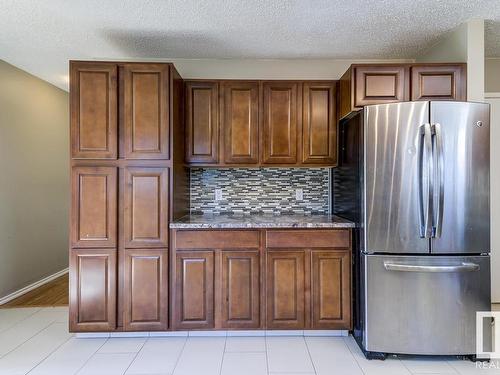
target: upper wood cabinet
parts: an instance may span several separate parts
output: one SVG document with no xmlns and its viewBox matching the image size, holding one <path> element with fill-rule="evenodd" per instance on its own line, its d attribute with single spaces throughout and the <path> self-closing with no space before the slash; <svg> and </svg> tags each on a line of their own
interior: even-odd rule
<svg viewBox="0 0 500 375">
<path fill-rule="evenodd" d="M 197 163 L 214 164 L 218 162 L 219 143 L 218 138 L 219 133 L 218 114 L 218 82 L 212 81 L 195 81 L 186 83 L 185 95 L 186 105 L 186 162 L 191 163 Z"/>
<path fill-rule="evenodd" d="M 125 249 L 124 266 L 124 311 L 123 326 L 125 331 L 166 330 L 168 325 L 168 251 L 165 249 Z"/>
<path fill-rule="evenodd" d="M 358 110 L 367 105 L 399 102 L 413 100 L 466 100 L 466 64 L 459 63 L 443 64 L 428 63 L 428 64 L 353 64 L 340 79 L 340 103 L 339 114 L 341 119 L 353 111 Z"/>
<path fill-rule="evenodd" d="M 70 270 L 69 313 L 70 331 L 110 331 L 116 329 L 116 249 L 71 249 L 70 254 Z"/>
<path fill-rule="evenodd" d="M 117 103 L 117 65 L 112 63 L 78 62 L 70 62 L 70 89 L 71 153 L 73 158 L 108 159 L 117 159 L 117 115 L 118 110 Z"/>
<path fill-rule="evenodd" d="M 337 125 L 336 102 L 336 86 L 335 82 L 327 83 L 320 82 L 314 83 L 307 82 L 303 84 L 303 119 L 302 142 L 302 162 L 314 164 L 327 164 L 336 165 L 337 161 Z"/>
<path fill-rule="evenodd" d="M 411 100 L 449 100 L 466 101 L 466 64 L 458 64 L 456 65 L 444 65 L 438 66 L 416 65 L 411 67 Z"/>
<path fill-rule="evenodd" d="M 259 105 L 259 83 L 246 81 L 226 81 L 221 84 L 222 96 L 223 97 L 222 104 L 221 118 L 222 128 L 221 127 L 224 149 L 224 162 L 230 164 L 236 164 L 240 163 L 247 164 L 258 163 L 259 159 L 258 150 Z"/>
<path fill-rule="evenodd" d="M 262 146 L 262 164 L 293 164 L 297 163 L 297 134 L 299 126 L 298 106 L 299 100 L 299 84 L 295 82 L 263 82 L 263 105 L 262 136 L 261 140 Z"/>
<path fill-rule="evenodd" d="M 121 97 L 120 109 L 123 113 L 120 118 L 123 123 L 123 157 L 127 159 L 169 159 L 169 64 L 151 64 L 128 64 L 120 67 Z"/>
<path fill-rule="evenodd" d="M 113 167 L 74 167 L 72 170 L 72 192 L 71 223 L 71 245 L 74 247 L 89 248 L 116 247 L 117 240 L 117 168 Z"/>
<path fill-rule="evenodd" d="M 169 210 L 168 179 L 168 168 L 129 167 L 124 170 L 125 173 L 124 180 L 123 198 L 124 248 L 130 248 L 168 247 L 168 214 Z"/>
</svg>

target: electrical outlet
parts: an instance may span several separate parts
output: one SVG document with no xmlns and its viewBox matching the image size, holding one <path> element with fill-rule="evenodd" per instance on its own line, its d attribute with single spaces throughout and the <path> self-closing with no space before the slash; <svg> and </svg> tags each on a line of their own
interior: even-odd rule
<svg viewBox="0 0 500 375">
<path fill-rule="evenodd" d="M 223 200 L 222 199 L 222 189 L 215 189 L 215 201 Z"/>
<path fill-rule="evenodd" d="M 303 189 L 296 189 L 295 192 L 296 200 L 298 201 L 302 201 L 303 199 Z"/>
</svg>

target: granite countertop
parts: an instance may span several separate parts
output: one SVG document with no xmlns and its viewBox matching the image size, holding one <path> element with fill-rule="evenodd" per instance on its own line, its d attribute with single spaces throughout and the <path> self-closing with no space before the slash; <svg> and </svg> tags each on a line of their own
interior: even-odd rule
<svg viewBox="0 0 500 375">
<path fill-rule="evenodd" d="M 352 222 L 334 215 L 304 215 L 300 214 L 280 215 L 262 214 L 240 215 L 225 215 L 194 214 L 184 216 L 170 223 L 170 228 L 175 229 L 207 229 L 211 228 L 218 229 L 245 228 L 352 228 L 356 225 Z"/>
</svg>

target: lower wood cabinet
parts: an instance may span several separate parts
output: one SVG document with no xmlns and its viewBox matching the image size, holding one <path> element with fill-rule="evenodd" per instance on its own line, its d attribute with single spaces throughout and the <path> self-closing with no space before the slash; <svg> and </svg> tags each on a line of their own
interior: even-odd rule
<svg viewBox="0 0 500 375">
<path fill-rule="evenodd" d="M 267 327 L 281 329 L 302 329 L 305 327 L 306 307 L 306 259 L 304 251 L 267 251 Z"/>
<path fill-rule="evenodd" d="M 174 328 L 179 329 L 205 329 L 214 328 L 214 251 L 187 251 L 176 253 L 175 278 L 175 295 Z"/>
<path fill-rule="evenodd" d="M 250 329 L 255 329 L 260 327 L 260 263 L 260 259 L 259 251 L 221 251 L 221 305 L 220 324 L 221 328 Z"/>
<path fill-rule="evenodd" d="M 124 285 L 123 289 L 124 301 L 123 329 L 127 331 L 162 330 L 166 330 L 168 326 L 168 251 L 165 249 L 129 249 L 124 251 Z"/>
<path fill-rule="evenodd" d="M 70 331 L 84 332 L 89 331 L 113 331 L 116 327 L 116 282 L 117 278 L 116 269 L 116 249 L 70 249 L 70 256 L 70 292 L 69 315 Z"/>
</svg>

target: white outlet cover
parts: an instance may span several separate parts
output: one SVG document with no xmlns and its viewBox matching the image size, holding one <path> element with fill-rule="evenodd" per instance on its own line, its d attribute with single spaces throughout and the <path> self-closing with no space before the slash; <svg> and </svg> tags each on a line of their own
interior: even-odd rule
<svg viewBox="0 0 500 375">
<path fill-rule="evenodd" d="M 223 200 L 222 199 L 222 189 L 215 189 L 215 201 Z"/>
<path fill-rule="evenodd" d="M 298 201 L 302 201 L 303 199 L 303 189 L 297 189 L 295 190 L 296 200 Z"/>
</svg>

